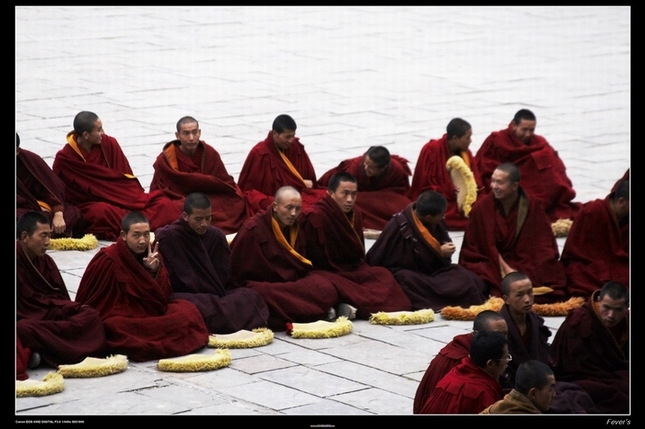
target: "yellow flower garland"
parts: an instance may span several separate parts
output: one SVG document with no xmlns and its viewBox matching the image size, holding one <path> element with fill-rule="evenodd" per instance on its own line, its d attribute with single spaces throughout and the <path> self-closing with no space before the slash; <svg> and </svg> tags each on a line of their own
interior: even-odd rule
<svg viewBox="0 0 645 429">
<path fill-rule="evenodd" d="M 477 185 L 473 174 L 471 170 L 460 156 L 454 155 L 447 160 L 446 167 L 450 174 L 454 184 L 458 189 L 457 201 L 459 208 L 463 210 L 464 216 L 468 217 L 472 207 L 477 198 Z"/>
</svg>

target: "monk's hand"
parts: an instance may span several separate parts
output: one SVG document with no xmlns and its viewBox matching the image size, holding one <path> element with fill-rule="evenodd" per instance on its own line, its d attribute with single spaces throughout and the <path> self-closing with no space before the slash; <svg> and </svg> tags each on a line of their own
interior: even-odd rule
<svg viewBox="0 0 645 429">
<path fill-rule="evenodd" d="M 154 273 L 159 269 L 160 263 L 158 251 L 158 247 L 159 243 L 155 243 L 154 251 L 152 250 L 151 243 L 149 243 L 148 248 L 148 255 L 143 258 L 143 264 L 145 268 Z"/>
<path fill-rule="evenodd" d="M 57 211 L 59 212 L 54 213 L 52 224 L 53 233 L 57 234 L 61 234 L 65 232 L 66 226 L 64 219 L 63 214 L 61 211 Z"/>
<path fill-rule="evenodd" d="M 313 183 L 312 180 L 303 179 L 305 180 L 303 180 L 305 184 L 305 185 L 307 188 L 311 188 L 313 187 Z"/>
<path fill-rule="evenodd" d="M 456 248 L 455 244 L 451 242 L 448 242 L 441 245 L 441 249 L 443 257 L 446 258 L 450 259 L 456 250 Z"/>
</svg>

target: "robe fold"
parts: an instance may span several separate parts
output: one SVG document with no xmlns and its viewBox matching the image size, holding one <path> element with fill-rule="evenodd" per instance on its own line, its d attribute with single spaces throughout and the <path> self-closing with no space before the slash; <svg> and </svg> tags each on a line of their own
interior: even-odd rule
<svg viewBox="0 0 645 429">
<path fill-rule="evenodd" d="M 209 197 L 212 207 L 212 225 L 220 229 L 226 234 L 237 232 L 247 217 L 246 201 L 243 193 L 225 167 L 217 150 L 203 141 L 199 142 L 196 154 L 192 158 L 181 151 L 179 141 L 175 140 L 166 144 L 153 165 L 154 173 L 150 186 L 150 191 L 160 190 L 170 199 L 174 201 L 178 208 L 182 212 L 185 198 L 188 194 L 195 192 L 203 192 Z"/>
<path fill-rule="evenodd" d="M 377 177 L 368 177 L 365 172 L 364 165 L 365 154 L 358 157 L 342 161 L 338 166 L 331 169 L 322 175 L 318 182 L 321 187 L 327 188 L 330 180 L 337 172 L 347 172 L 356 177 L 358 188 L 356 207 L 361 210 L 363 217 L 363 227 L 371 229 L 382 230 L 393 215 L 404 209 L 411 201 L 409 197 L 410 188 L 409 179 L 411 171 L 408 165 L 408 160 L 397 155 L 391 155 L 391 160 L 386 170 Z"/>
<path fill-rule="evenodd" d="M 71 300 L 68 291 L 54 260 L 47 254 L 38 257 L 32 262 L 25 253 L 20 242 L 17 242 L 16 261 L 17 282 L 16 287 L 16 331 L 21 347 L 40 353 L 42 361 L 54 368 L 60 364 L 75 364 L 88 357 L 102 357 L 106 350 L 106 337 L 101 317 L 96 309 Z M 31 354 L 27 355 L 27 362 Z"/>
<path fill-rule="evenodd" d="M 272 208 L 268 207 L 246 221 L 231 243 L 231 254 L 232 276 L 234 284 L 248 288 L 261 294 L 269 308 L 269 328 L 275 331 L 284 331 L 287 323 L 308 323 L 326 318 L 328 310 L 338 304 L 338 296 L 334 282 L 345 282 L 341 277 L 337 279 L 334 274 L 319 270 L 314 270 L 311 264 L 306 261 L 305 236 L 299 231 L 292 248 L 301 258 L 295 255 L 286 247 L 279 242 L 272 228 Z M 284 238 L 290 243 L 290 234 Z"/>
<path fill-rule="evenodd" d="M 555 222 L 559 219 L 573 219 L 580 207 L 580 202 L 572 202 L 576 195 L 571 181 L 566 173 L 566 168 L 558 153 L 547 141 L 544 137 L 533 134 L 528 145 L 516 138 L 512 129 L 512 120 L 506 129 L 494 132 L 489 135 L 478 150 L 475 156 L 486 192 L 490 192 L 490 183 L 493 172 L 502 162 L 510 162 L 514 164 L 520 169 L 522 177 L 522 185 L 530 195 L 542 204 L 551 222 Z"/>
<path fill-rule="evenodd" d="M 167 270 L 162 264 L 154 277 L 146 270 L 140 259 L 135 257 L 123 239 L 119 239 L 116 243 L 101 249 L 89 263 L 81 280 L 76 297 L 76 301 L 94 307 L 99 310 L 105 327 L 108 347 L 111 354 L 125 354 L 130 360 L 138 362 L 182 356 L 193 352 L 207 345 L 209 333 L 201 314 L 195 305 L 182 299 L 169 299 L 172 291 Z"/>
<path fill-rule="evenodd" d="M 90 153 L 76 144 L 76 135 L 73 131 L 68 134 L 68 143 L 57 153 L 53 165 L 53 170 L 66 185 L 66 193 L 68 201 L 80 208 L 85 220 L 87 233 L 92 233 L 99 239 L 115 241 L 119 236 L 122 218 L 130 211 L 141 211 L 150 222 L 150 227 L 153 232 L 158 228 L 173 222 L 181 212 L 177 206 L 160 191 L 145 192 L 138 179 L 134 177 L 129 163 L 116 139 L 107 135 L 102 136 L 101 144 L 93 147 Z"/>
<path fill-rule="evenodd" d="M 454 154 L 449 151 L 446 133 L 441 139 L 431 140 L 422 147 L 415 168 L 411 186 L 410 197 L 415 202 L 421 193 L 427 190 L 432 190 L 440 193 L 447 199 L 448 203 L 445 219 L 448 230 L 464 230 L 469 221 L 459 209 L 457 202 L 457 189 L 452 181 L 450 173 L 446 167 L 447 160 Z M 472 171 L 476 183 L 479 199 L 484 189 L 479 168 L 471 151 L 467 150 L 465 155 L 459 154 Z"/>
<path fill-rule="evenodd" d="M 565 290 L 566 276 L 564 268 L 559 260 L 559 249 L 551 228 L 551 223 L 541 207 L 533 198 L 526 195 L 520 186 L 520 196 L 507 215 L 503 215 L 503 209 L 492 193 L 486 195 L 476 202 L 471 212 L 469 224 L 464 235 L 459 257 L 459 264 L 480 276 L 488 285 L 492 296 L 502 296 L 500 287 L 502 278 L 499 260 L 499 254 L 513 268 L 527 275 L 535 286 L 549 286 L 553 291 L 543 295 L 535 295 L 535 302 L 540 304 L 558 302 L 565 300 Z M 526 199 L 527 209 L 524 221 L 518 205 L 520 199 Z M 518 233 L 518 218 L 522 225 Z"/>
<path fill-rule="evenodd" d="M 333 272 L 347 281 L 336 284 L 340 302 L 348 303 L 357 308 L 357 318 L 368 319 L 375 312 L 407 311 L 411 309 L 411 302 L 393 276 L 386 268 L 368 265 L 365 261 L 365 251 L 362 218 L 360 210 L 352 210 L 353 224 L 329 194 L 303 210 L 300 219 L 300 230 L 305 236 L 307 257 L 313 264 L 314 268 Z"/>
<path fill-rule="evenodd" d="M 226 334 L 245 329 L 250 330 L 266 326 L 269 313 L 266 305 L 260 294 L 252 290 L 234 287 L 230 281 L 231 263 L 229 246 L 226 237 L 222 231 L 211 225 L 204 234 L 200 235 L 193 231 L 188 223 L 180 217 L 174 223 L 158 229 L 155 235 L 169 275 L 173 292 L 169 298 L 179 298 L 193 303 L 199 310 L 210 333 L 219 334 Z"/>
<path fill-rule="evenodd" d="M 429 308 L 438 311 L 446 306 L 458 306 L 467 307 L 484 303 L 488 297 L 487 285 L 478 276 L 459 265 L 451 263 L 451 259 L 445 257 L 426 240 L 415 221 L 414 211 L 415 203 L 411 203 L 401 212 L 395 215 L 388 223 L 378 238 L 367 253 L 366 260 L 369 265 L 386 267 L 391 272 L 410 300 L 414 310 Z M 439 245 L 452 241 L 444 224 L 439 224 L 426 229 Z"/>
<path fill-rule="evenodd" d="M 513 389 L 500 400 L 483 410 L 480 414 L 543 414 L 531 401 L 528 397 Z"/>
</svg>

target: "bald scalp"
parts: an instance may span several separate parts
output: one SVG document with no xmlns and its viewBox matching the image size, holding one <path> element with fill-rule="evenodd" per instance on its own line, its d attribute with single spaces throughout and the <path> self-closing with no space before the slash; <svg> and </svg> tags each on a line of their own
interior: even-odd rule
<svg viewBox="0 0 645 429">
<path fill-rule="evenodd" d="M 279 203 L 282 199 L 287 198 L 292 198 L 294 197 L 301 198 L 301 196 L 298 190 L 291 186 L 283 186 L 277 190 L 274 196 L 274 201 Z"/>
</svg>

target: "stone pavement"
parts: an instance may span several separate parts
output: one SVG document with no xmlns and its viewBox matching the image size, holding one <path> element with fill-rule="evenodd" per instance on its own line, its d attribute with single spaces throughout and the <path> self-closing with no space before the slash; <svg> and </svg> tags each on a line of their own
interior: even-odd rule
<svg viewBox="0 0 645 429">
<path fill-rule="evenodd" d="M 414 163 L 424 142 L 442 135 L 449 120 L 460 116 L 473 124 L 473 153 L 491 131 L 504 129 L 516 111 L 526 106 L 538 117 L 537 133 L 546 137 L 562 156 L 581 202 L 603 197 L 630 165 L 630 7 L 463 7 L 271 7 L 15 6 L 16 36 L 16 128 L 24 148 L 37 152 L 51 165 L 77 112 L 90 109 L 101 117 L 106 133 L 117 138 L 146 190 L 153 174 L 152 165 L 164 143 L 174 138 L 174 125 L 181 116 L 192 115 L 199 119 L 203 139 L 218 149 L 230 173 L 237 179 L 248 150 L 266 136 L 275 115 L 291 114 L 319 176 L 343 159 L 360 155 L 369 145 L 383 145 Z M 439 315 L 433 323 L 414 326 L 375 326 L 366 321 L 355 321 L 353 334 L 334 339 L 298 340 L 277 332 L 273 344 L 255 349 L 233 350 L 231 366 L 213 372 L 179 374 L 159 372 L 155 362 L 133 363 L 122 374 L 96 379 L 67 379 L 64 392 L 40 398 L 16 398 L 15 422 L 76 420 L 88 423 L 98 416 L 234 415 L 239 416 L 310 416 L 297 422 L 312 426 L 339 425 L 341 416 L 410 415 L 416 387 L 433 355 L 455 335 L 470 330 L 472 322 L 445 321 Z M 94 252 L 51 252 L 73 294 Z M 51 368 L 29 370 L 30 378 L 41 379 Z M 563 318 L 547 318 L 547 324 L 555 333 Z M 451 234 L 459 247 L 463 234 Z"/>
</svg>

